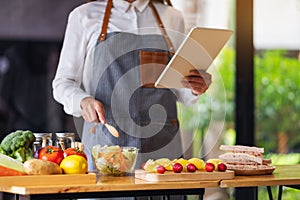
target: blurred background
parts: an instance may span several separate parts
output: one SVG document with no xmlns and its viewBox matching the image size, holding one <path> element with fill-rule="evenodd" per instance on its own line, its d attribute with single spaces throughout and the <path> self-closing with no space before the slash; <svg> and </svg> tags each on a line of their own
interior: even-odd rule
<svg viewBox="0 0 300 200">
<path fill-rule="evenodd" d="M 17 129 L 28 129 L 34 132 L 77 132 L 75 123 L 73 117 L 67 115 L 62 111 L 62 106 L 55 102 L 52 96 L 52 81 L 54 77 L 57 65 L 67 20 L 68 14 L 74 7 L 86 2 L 85 0 L 62 0 L 58 1 L 48 0 L 31 0 L 25 1 L 21 0 L 1 1 L 0 24 L 0 140 L 8 133 Z"/>
<path fill-rule="evenodd" d="M 300 78 L 300 0 L 255 0 L 246 2 L 253 3 L 253 7 L 243 6 L 253 12 L 246 16 L 241 15 L 237 10 L 241 7 L 236 0 L 172 0 L 173 6 L 182 11 L 186 24 L 186 32 L 195 26 L 222 28 L 232 29 L 238 33 L 245 31 L 245 37 L 234 35 L 226 46 L 218 56 L 209 72 L 213 74 L 214 82 L 208 92 L 202 96 L 197 104 L 189 107 L 178 105 L 185 148 L 187 157 L 194 156 L 207 158 L 216 157 L 219 153 L 218 148 L 220 144 L 235 144 L 241 142 L 260 146 L 265 148 L 266 156 L 272 159 L 274 164 L 295 164 L 300 163 Z M 65 29 L 68 14 L 72 9 L 87 1 L 83 0 L 12 0 L 1 2 L 0 13 L 0 139 L 10 132 L 17 129 L 29 129 L 35 132 L 74 132 L 81 136 L 80 120 L 67 115 L 63 111 L 61 106 L 53 100 L 51 83 L 56 69 Z M 244 119 L 244 131 L 237 131 L 239 116 L 250 116 L 249 124 Z M 299 193 L 287 188 L 284 192 L 292 199 L 300 198 Z M 247 30 L 240 27 L 248 25 L 254 29 Z M 239 140 L 239 135 L 245 136 L 243 140 Z M 237 59 L 239 55 L 246 60 Z M 263 190 L 260 195 L 265 195 Z M 251 60 L 247 60 L 249 54 Z"/>
</svg>

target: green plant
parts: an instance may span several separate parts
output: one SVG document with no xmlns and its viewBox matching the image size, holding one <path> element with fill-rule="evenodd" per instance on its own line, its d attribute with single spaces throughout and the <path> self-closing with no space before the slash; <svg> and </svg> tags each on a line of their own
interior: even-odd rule
<svg viewBox="0 0 300 200">
<path fill-rule="evenodd" d="M 267 152 L 276 152 L 277 148 L 277 137 L 279 133 L 284 134 L 289 138 L 294 138 L 288 142 L 289 151 L 295 150 L 300 143 L 300 136 L 298 133 L 300 126 L 300 102 L 297 98 L 300 94 L 300 81 L 299 77 L 300 63 L 296 58 L 291 58 L 287 56 L 287 52 L 283 50 L 277 50 L 273 51 L 265 51 L 260 55 L 255 55 L 255 94 L 256 108 L 255 112 L 256 122 L 256 131 L 257 144 L 264 147 Z"/>
</svg>

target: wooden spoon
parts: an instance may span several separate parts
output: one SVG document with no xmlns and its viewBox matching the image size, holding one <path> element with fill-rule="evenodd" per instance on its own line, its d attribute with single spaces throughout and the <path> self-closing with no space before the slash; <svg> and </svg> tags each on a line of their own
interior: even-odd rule
<svg viewBox="0 0 300 200">
<path fill-rule="evenodd" d="M 111 125 L 106 123 L 107 124 L 104 124 L 111 134 L 115 137 L 119 137 L 119 133 L 116 129 L 116 128 Z M 96 124 L 92 127 L 91 126 L 90 132 L 94 134 L 95 132 L 96 126 L 97 128 L 98 123 Z"/>
</svg>

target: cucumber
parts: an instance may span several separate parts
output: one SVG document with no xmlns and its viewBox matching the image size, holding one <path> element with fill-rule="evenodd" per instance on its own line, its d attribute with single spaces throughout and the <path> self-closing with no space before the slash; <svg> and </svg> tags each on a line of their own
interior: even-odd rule
<svg viewBox="0 0 300 200">
<path fill-rule="evenodd" d="M 25 172 L 24 169 L 23 163 L 8 156 L 3 154 L 0 154 L 0 166 L 1 166 L 15 170 L 21 172 Z"/>
</svg>

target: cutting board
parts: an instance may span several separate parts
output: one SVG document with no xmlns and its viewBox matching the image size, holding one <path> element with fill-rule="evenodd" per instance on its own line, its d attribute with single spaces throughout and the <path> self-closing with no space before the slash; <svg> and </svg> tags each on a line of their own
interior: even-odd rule
<svg viewBox="0 0 300 200">
<path fill-rule="evenodd" d="M 47 185 L 55 185 L 86 184 L 95 184 L 97 178 L 95 173 L 90 173 L 86 174 L 70 174 L 48 175 L 36 175 L 14 176 L 4 176 L 0 177 L 0 185 L 11 186 L 36 186 L 43 185 L 47 182 Z"/>
<path fill-rule="evenodd" d="M 234 171 L 226 170 L 228 171 L 223 172 L 215 171 L 211 172 L 201 171 L 191 172 L 187 172 L 175 173 L 171 171 L 167 171 L 163 174 L 162 174 L 147 172 L 143 170 L 136 170 L 135 173 L 135 178 L 153 182 L 172 181 L 199 181 L 212 180 L 216 180 L 233 179 L 234 177 Z"/>
</svg>

